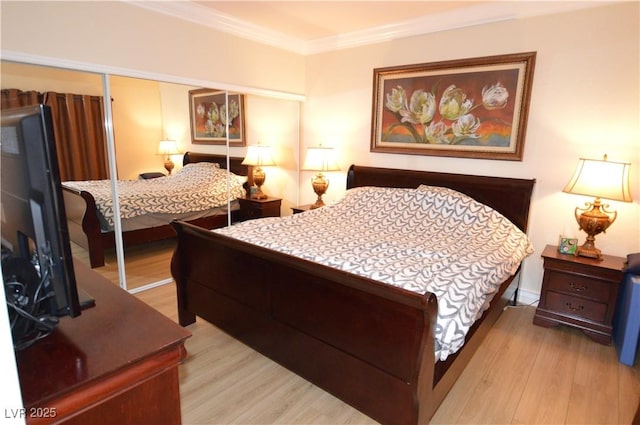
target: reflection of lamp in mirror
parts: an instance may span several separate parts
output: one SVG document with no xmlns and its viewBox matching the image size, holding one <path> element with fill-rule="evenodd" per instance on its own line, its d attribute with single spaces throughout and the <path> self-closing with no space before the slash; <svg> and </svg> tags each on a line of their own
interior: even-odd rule
<svg viewBox="0 0 640 425">
<path fill-rule="evenodd" d="M 265 199 L 268 197 L 262 192 L 261 187 L 265 181 L 266 175 L 261 166 L 272 166 L 276 165 L 272 158 L 270 146 L 254 145 L 248 147 L 247 152 L 242 164 L 252 166 L 253 170 L 252 174 L 253 182 L 257 187 L 256 192 L 251 194 L 251 198 L 256 199 Z"/>
<path fill-rule="evenodd" d="M 171 155 L 176 155 L 182 153 L 180 148 L 177 142 L 173 140 L 162 140 L 159 144 L 158 151 L 158 155 L 167 156 L 164 165 L 165 168 L 168 172 L 170 175 L 175 165 L 171 159 Z"/>
<path fill-rule="evenodd" d="M 574 214 L 580 229 L 588 235 L 584 244 L 577 249 L 576 255 L 602 260 L 601 251 L 595 247 L 595 236 L 604 231 L 617 219 L 617 211 L 607 211 L 609 205 L 601 203 L 601 198 L 619 201 L 632 202 L 629 186 L 629 175 L 630 163 L 624 163 L 608 161 L 605 154 L 603 160 L 594 160 L 580 158 L 573 177 L 563 191 L 569 193 L 595 197 L 594 202 L 585 202 L 586 208 L 576 207 Z"/>
<path fill-rule="evenodd" d="M 321 147 L 307 148 L 307 151 L 304 163 L 302 169 L 310 171 L 319 171 L 311 180 L 314 191 L 317 196 L 317 201 L 310 207 L 314 209 L 325 205 L 322 199 L 322 195 L 327 191 L 329 185 L 329 181 L 322 172 L 327 171 L 336 171 L 340 169 L 334 157 L 334 151 L 332 148 L 319 146 Z"/>
</svg>

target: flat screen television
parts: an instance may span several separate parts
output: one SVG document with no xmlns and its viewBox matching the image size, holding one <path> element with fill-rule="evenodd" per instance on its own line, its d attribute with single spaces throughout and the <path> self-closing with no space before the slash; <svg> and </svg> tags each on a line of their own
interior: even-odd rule
<svg viewBox="0 0 640 425">
<path fill-rule="evenodd" d="M 0 228 L 2 247 L 2 271 L 15 349 L 21 349 L 49 334 L 56 325 L 60 316 L 76 317 L 82 313 L 76 283 L 52 124 L 51 109 L 44 105 L 33 106 L 1 110 L 0 146 L 1 192 L 0 207 L 1 219 Z"/>
</svg>

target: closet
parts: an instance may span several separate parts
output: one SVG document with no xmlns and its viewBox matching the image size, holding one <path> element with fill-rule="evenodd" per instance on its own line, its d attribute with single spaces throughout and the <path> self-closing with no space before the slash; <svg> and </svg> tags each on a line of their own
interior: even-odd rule
<svg viewBox="0 0 640 425">
<path fill-rule="evenodd" d="M 291 206 L 298 205 L 299 146 L 302 96 L 245 91 L 246 145 L 241 147 L 192 143 L 189 104 L 189 91 L 204 87 L 196 82 L 192 85 L 172 82 L 170 76 L 163 80 L 144 78 L 134 75 L 109 75 L 104 73 L 66 69 L 46 64 L 24 63 L 2 60 L 2 89 L 16 89 L 36 97 L 40 94 L 55 93 L 49 96 L 61 96 L 64 104 L 65 98 L 110 99 L 108 106 L 103 103 L 104 119 L 104 141 L 102 161 L 106 161 L 103 174 L 89 175 L 87 180 L 101 178 L 127 180 L 139 178 L 140 174 L 152 172 L 166 172 L 163 165 L 166 158 L 158 153 L 159 141 L 168 139 L 177 141 L 183 152 L 190 151 L 219 154 L 243 158 L 249 145 L 260 144 L 271 146 L 276 166 L 269 167 L 267 180 L 263 188 L 272 196 L 282 198 L 282 215 L 291 214 Z M 107 266 L 94 269 L 111 281 L 133 292 L 171 282 L 169 263 L 172 250 L 172 240 L 138 248 L 124 249 L 120 244 L 108 254 Z M 72 163 L 81 165 L 91 163 L 84 152 L 75 148 L 70 155 Z M 182 167 L 182 155 L 173 155 L 172 159 L 176 165 L 175 173 Z M 81 247 L 73 246 L 75 256 L 89 259 Z M 225 85 L 207 82 L 207 87 L 225 90 Z"/>
</svg>

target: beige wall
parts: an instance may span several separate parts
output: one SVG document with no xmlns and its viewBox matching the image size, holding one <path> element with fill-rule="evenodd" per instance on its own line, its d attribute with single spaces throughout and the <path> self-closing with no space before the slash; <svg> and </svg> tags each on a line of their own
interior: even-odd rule
<svg viewBox="0 0 640 425">
<path fill-rule="evenodd" d="M 245 40 L 198 25 L 117 1 L 28 1 L 1 1 L 0 5 L 1 19 L 1 41 L 3 50 L 115 68 L 120 68 L 218 83 L 299 94 L 304 92 L 305 63 L 304 56 Z"/>
<path fill-rule="evenodd" d="M 50 67 L 28 65 L 3 61 L 0 64 L 0 74 L 1 76 L 0 85 L 2 89 L 10 88 L 14 88 L 22 90 L 34 90 L 39 92 L 54 91 L 61 93 L 74 93 L 101 96 L 103 95 L 102 84 L 102 77 L 100 74 L 74 71 Z"/>
<path fill-rule="evenodd" d="M 165 158 L 157 155 L 158 142 L 164 138 L 161 103 L 160 102 L 160 87 L 158 82 L 147 80 L 110 76 L 109 80 L 111 90 L 114 134 L 118 179 L 136 179 L 140 173 L 152 171 L 166 172 L 163 166 Z"/>
<path fill-rule="evenodd" d="M 618 219 L 605 234 L 598 235 L 596 243 L 604 252 L 621 256 L 640 251 L 640 168 L 639 3 L 633 2 L 555 15 L 483 25 L 346 50 L 314 55 L 308 58 L 304 146 L 320 143 L 332 144 L 339 149 L 343 170 L 352 163 L 368 165 L 537 179 L 529 222 L 529 234 L 536 248 L 535 254 L 525 261 L 523 287 L 534 293 L 539 293 L 542 275 L 542 263 L 539 257 L 546 244 L 555 244 L 559 234 L 567 229 L 584 241 L 584 233 L 579 232 L 573 216 L 574 208 L 591 199 L 561 192 L 572 175 L 579 156 L 600 159 L 605 152 L 611 160 L 632 162 L 632 203 L 611 202 L 611 208 L 619 211 Z M 369 153 L 373 68 L 520 52 L 538 51 L 532 93 L 523 162 Z M 336 173 L 327 198 L 338 198 L 342 193 L 344 173 Z M 313 198 L 304 173 L 300 189 L 305 202 Z"/>
</svg>

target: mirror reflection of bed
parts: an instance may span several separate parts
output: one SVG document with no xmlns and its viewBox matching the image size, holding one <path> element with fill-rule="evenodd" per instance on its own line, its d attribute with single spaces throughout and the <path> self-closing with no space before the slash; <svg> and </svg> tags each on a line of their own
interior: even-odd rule
<svg viewBox="0 0 640 425">
<path fill-rule="evenodd" d="M 175 232 L 169 225 L 172 220 L 178 219 L 187 221 L 207 229 L 213 229 L 228 225 L 229 219 L 234 222 L 240 219 L 240 209 L 238 198 L 244 197 L 248 188 L 247 183 L 248 167 L 242 164 L 243 158 L 192 152 L 185 152 L 182 161 L 183 167 L 174 174 L 150 179 L 125 180 L 117 182 L 120 204 L 120 221 L 125 252 L 125 266 L 127 270 L 127 287 L 132 290 L 148 284 L 150 278 L 155 285 L 172 281 L 167 274 L 174 245 Z M 63 191 L 70 237 L 84 262 L 111 280 L 117 279 L 117 268 L 109 265 L 117 264 L 115 254 L 114 212 L 110 196 L 112 183 L 108 181 L 63 181 Z"/>
</svg>

